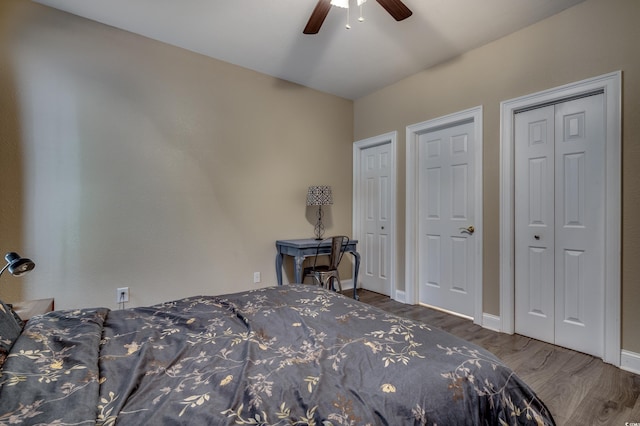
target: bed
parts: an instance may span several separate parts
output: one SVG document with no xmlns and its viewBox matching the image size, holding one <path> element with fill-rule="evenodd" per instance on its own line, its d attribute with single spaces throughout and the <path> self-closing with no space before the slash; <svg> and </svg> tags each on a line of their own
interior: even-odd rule
<svg viewBox="0 0 640 426">
<path fill-rule="evenodd" d="M 102 308 L 56 311 L 31 319 L 9 343 L 10 326 L 2 325 L 5 360 L 0 373 L 0 424 L 144 425 L 188 424 L 199 425 L 381 425 L 430 424 L 446 425 L 555 424 L 547 408 L 534 392 L 494 355 L 481 348 L 421 322 L 399 317 L 323 288 L 307 285 L 285 285 L 226 295 L 190 297 L 153 306 L 118 310 Z M 3 322 L 10 321 L 10 312 L 5 312 Z"/>
</svg>

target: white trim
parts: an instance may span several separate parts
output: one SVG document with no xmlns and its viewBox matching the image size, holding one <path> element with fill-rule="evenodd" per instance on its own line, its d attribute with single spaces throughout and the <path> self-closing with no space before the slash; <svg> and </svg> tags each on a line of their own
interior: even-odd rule
<svg viewBox="0 0 640 426">
<path fill-rule="evenodd" d="M 500 332 L 501 321 L 500 317 L 492 314 L 484 313 L 483 316 L 483 320 L 482 327 L 486 329 L 498 332 Z"/>
<path fill-rule="evenodd" d="M 629 351 L 623 350 L 621 352 L 621 360 L 620 369 L 631 372 L 635 374 L 640 374 L 640 354 Z"/>
<path fill-rule="evenodd" d="M 565 99 L 602 90 L 605 98 L 606 153 L 605 250 L 605 294 L 604 361 L 616 365 L 620 365 L 620 310 L 621 276 L 620 272 L 621 256 L 621 84 L 622 76 L 620 71 L 514 99 L 501 102 L 500 188 L 500 303 L 501 331 L 512 334 L 515 330 L 514 307 L 515 294 L 514 287 L 514 190 L 513 125 L 515 112 L 522 109 L 553 102 L 560 102 Z"/>
<path fill-rule="evenodd" d="M 348 290 L 352 290 L 353 288 L 353 279 L 351 278 L 346 280 L 341 280 L 341 285 L 343 293 L 344 292 Z"/>
<path fill-rule="evenodd" d="M 365 149 L 388 144 L 390 145 L 390 181 L 391 190 L 389 195 L 390 199 L 390 223 L 391 245 L 389 249 L 391 254 L 390 267 L 389 293 L 391 298 L 396 300 L 397 294 L 396 276 L 397 254 L 396 244 L 397 238 L 396 212 L 397 208 L 397 162 L 396 158 L 397 142 L 397 131 L 387 133 L 358 141 L 353 143 L 353 202 L 352 231 L 355 238 L 362 244 L 364 240 L 361 234 L 362 226 L 359 220 L 361 216 L 362 208 L 360 204 L 360 175 L 362 166 L 360 163 L 360 152 Z M 362 277 L 361 271 L 358 277 Z"/>
<path fill-rule="evenodd" d="M 462 122 L 473 121 L 474 125 L 475 153 L 475 193 L 476 203 L 474 217 L 476 230 L 474 234 L 476 258 L 475 276 L 477 279 L 474 291 L 474 323 L 481 324 L 483 313 L 482 309 L 483 291 L 483 219 L 482 215 L 483 207 L 483 195 L 482 191 L 483 175 L 483 106 L 473 108 L 434 119 L 411 125 L 406 127 L 406 213 L 405 286 L 407 303 L 412 304 L 418 304 L 418 273 L 419 261 L 416 257 L 418 253 L 418 188 L 418 138 L 422 134 L 441 127 L 450 127 Z"/>
</svg>

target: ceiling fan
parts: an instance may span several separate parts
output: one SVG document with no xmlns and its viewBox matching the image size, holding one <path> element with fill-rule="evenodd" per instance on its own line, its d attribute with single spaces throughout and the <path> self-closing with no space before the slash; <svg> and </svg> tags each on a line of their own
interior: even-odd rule
<svg viewBox="0 0 640 426">
<path fill-rule="evenodd" d="M 317 34 L 319 31 L 331 7 L 335 0 L 319 0 L 315 7 L 303 32 L 305 34 Z M 401 21 L 411 16 L 413 12 L 400 0 L 375 0 L 397 21 Z"/>
</svg>

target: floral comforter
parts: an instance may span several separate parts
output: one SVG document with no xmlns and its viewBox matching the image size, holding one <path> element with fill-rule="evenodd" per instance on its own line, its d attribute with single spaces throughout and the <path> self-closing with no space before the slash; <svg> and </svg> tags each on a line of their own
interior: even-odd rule
<svg viewBox="0 0 640 426">
<path fill-rule="evenodd" d="M 395 316 L 317 286 L 289 285 L 214 297 L 191 297 L 150 307 L 111 311 L 105 308 L 53 312 L 29 321 L 0 371 L 0 424 L 144 425 L 190 424 L 197 425 L 379 425 L 434 424 L 445 425 L 554 424 L 548 410 L 527 385 L 491 353 L 426 324 Z"/>
</svg>

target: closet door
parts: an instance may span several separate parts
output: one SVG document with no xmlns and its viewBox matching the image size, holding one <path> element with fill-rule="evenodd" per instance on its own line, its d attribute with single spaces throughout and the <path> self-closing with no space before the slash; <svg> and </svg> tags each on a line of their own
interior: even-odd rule
<svg viewBox="0 0 640 426">
<path fill-rule="evenodd" d="M 515 228 L 516 332 L 542 340 L 602 357 L 604 345 L 604 214 L 605 151 L 603 95 L 595 95 L 517 114 L 515 158 L 516 175 Z"/>
<path fill-rule="evenodd" d="M 555 344 L 567 347 L 601 357 L 604 350 L 604 288 L 605 162 L 605 145 L 603 95 L 596 95 L 556 105 L 556 275 L 556 333 Z"/>
<path fill-rule="evenodd" d="M 555 229 L 554 180 L 555 156 L 555 110 L 554 105 L 516 114 L 515 159 L 515 182 L 516 192 L 515 215 L 515 313 L 515 328 L 517 333 L 552 343 L 555 339 L 555 275 L 554 271 L 555 257 Z"/>
</svg>

